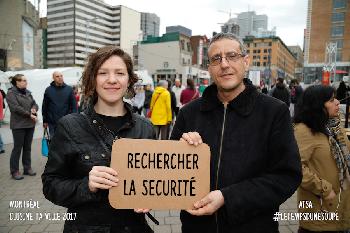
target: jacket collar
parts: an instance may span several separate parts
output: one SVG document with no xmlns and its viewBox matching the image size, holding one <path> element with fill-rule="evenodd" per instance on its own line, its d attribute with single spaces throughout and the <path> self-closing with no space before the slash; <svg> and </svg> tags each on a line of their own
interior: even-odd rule
<svg viewBox="0 0 350 233">
<path fill-rule="evenodd" d="M 229 102 L 228 107 L 232 109 L 242 116 L 248 116 L 252 111 L 255 105 L 256 100 L 258 95 L 258 92 L 254 86 L 249 79 L 245 78 L 243 81 L 245 86 L 246 87 L 244 91 L 231 101 Z M 218 98 L 217 93 L 218 95 L 217 87 L 214 83 L 205 89 L 202 98 L 202 102 L 200 108 L 201 111 L 210 111 L 214 109 L 223 105 L 221 101 Z"/>
<path fill-rule="evenodd" d="M 119 131 L 120 132 L 124 130 L 132 128 L 135 124 L 136 120 L 134 114 L 132 113 L 131 106 L 127 103 L 124 102 L 124 105 L 127 111 L 127 121 L 119 130 L 117 134 L 118 135 L 114 135 L 110 130 L 109 131 L 103 121 L 95 111 L 94 108 L 94 104 L 89 104 L 85 110 L 84 109 L 83 115 L 86 115 L 89 121 L 91 126 L 94 130 L 96 132 L 102 137 L 104 141 L 107 145 L 107 151 L 110 152 L 114 141 L 116 136 L 120 137 Z"/>
<path fill-rule="evenodd" d="M 126 125 L 121 128 L 122 129 L 126 128 L 130 128 L 134 126 L 136 122 L 135 116 L 134 116 L 131 105 L 125 102 L 124 101 L 124 106 L 126 109 L 127 113 L 127 120 L 128 118 Z M 101 123 L 103 122 L 101 118 L 99 117 L 94 108 L 94 104 L 91 104 L 91 101 L 90 103 L 87 107 L 84 112 L 90 119 L 95 120 L 96 120 Z"/>
<path fill-rule="evenodd" d="M 23 93 L 19 90 L 20 89 L 15 86 L 12 87 L 8 90 L 11 90 L 16 93 L 18 94 L 22 94 L 23 95 Z M 25 94 L 24 95 L 28 95 L 32 93 L 27 89 L 25 89 Z"/>
<path fill-rule="evenodd" d="M 66 86 L 67 86 L 64 82 L 61 86 L 57 86 L 53 80 L 50 84 L 52 86 L 56 88 L 62 88 Z"/>
</svg>

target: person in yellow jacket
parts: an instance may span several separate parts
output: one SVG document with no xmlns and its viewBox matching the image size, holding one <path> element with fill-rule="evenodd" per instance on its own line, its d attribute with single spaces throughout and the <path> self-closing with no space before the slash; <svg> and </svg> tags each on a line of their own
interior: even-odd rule
<svg viewBox="0 0 350 233">
<path fill-rule="evenodd" d="M 299 105 L 294 119 L 295 125 L 295 135 L 299 148 L 302 164 L 303 177 L 302 182 L 298 190 L 298 210 L 305 215 L 299 222 L 300 227 L 298 233 L 323 232 L 349 232 L 350 228 L 350 176 L 349 172 L 350 168 L 350 143 L 343 129 L 340 125 L 339 112 L 339 102 L 335 97 L 335 93 L 333 88 L 329 86 L 314 85 L 309 87 L 305 90 L 301 99 L 297 104 Z"/>
<path fill-rule="evenodd" d="M 156 129 L 157 137 L 158 139 L 160 134 L 160 140 L 166 140 L 167 138 L 167 125 L 171 123 L 172 119 L 171 101 L 171 97 L 169 91 L 167 90 L 168 86 L 168 82 L 165 80 L 159 80 L 158 85 L 155 89 L 153 93 L 150 106 L 150 110 L 152 111 L 151 116 L 150 118 L 152 123 L 155 127 Z"/>
</svg>

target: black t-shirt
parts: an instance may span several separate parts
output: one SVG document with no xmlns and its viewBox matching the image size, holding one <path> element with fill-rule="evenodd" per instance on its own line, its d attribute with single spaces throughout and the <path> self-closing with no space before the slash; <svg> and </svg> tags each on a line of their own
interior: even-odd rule
<svg viewBox="0 0 350 233">
<path fill-rule="evenodd" d="M 107 128 L 109 130 L 115 135 L 117 135 L 117 133 L 121 127 L 125 124 L 126 124 L 127 120 L 127 114 L 126 114 L 123 116 L 107 116 L 100 114 L 96 114 L 100 117 Z"/>
</svg>

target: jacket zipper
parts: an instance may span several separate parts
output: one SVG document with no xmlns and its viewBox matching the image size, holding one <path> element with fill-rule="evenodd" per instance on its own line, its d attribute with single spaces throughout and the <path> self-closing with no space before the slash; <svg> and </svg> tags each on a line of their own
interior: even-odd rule
<svg viewBox="0 0 350 233">
<path fill-rule="evenodd" d="M 219 189 L 218 188 L 218 183 L 219 171 L 221 162 L 222 150 L 223 139 L 225 127 L 226 115 L 227 108 L 225 104 L 224 109 L 224 115 L 222 127 L 221 138 L 220 144 L 219 155 L 217 166 L 216 179 L 216 185 L 215 190 Z M 216 221 L 216 233 L 219 233 L 218 220 L 218 214 L 216 211 L 215 215 Z"/>
</svg>

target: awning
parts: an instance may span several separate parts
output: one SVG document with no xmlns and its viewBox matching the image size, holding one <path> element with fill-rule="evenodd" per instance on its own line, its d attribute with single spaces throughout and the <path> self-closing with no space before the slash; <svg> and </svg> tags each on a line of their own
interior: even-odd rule
<svg viewBox="0 0 350 233">
<path fill-rule="evenodd" d="M 336 70 L 336 74 L 346 74 L 349 73 L 343 70 Z"/>
</svg>

